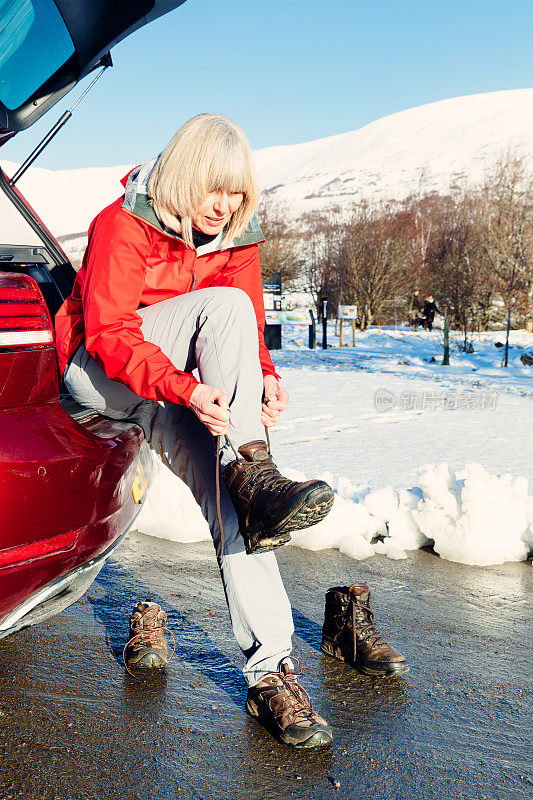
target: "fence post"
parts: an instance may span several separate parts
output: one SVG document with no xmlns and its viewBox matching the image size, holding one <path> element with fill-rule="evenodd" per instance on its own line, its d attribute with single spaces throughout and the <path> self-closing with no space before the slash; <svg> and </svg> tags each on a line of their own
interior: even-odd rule
<svg viewBox="0 0 533 800">
<path fill-rule="evenodd" d="M 447 311 L 445 308 L 444 331 L 444 352 L 442 364 L 445 365 L 449 365 L 449 320 L 447 315 Z"/>
<path fill-rule="evenodd" d="M 311 320 L 309 327 L 309 349 L 315 349 L 316 345 L 316 323 L 314 314 L 312 309 L 309 309 L 309 312 Z"/>
<path fill-rule="evenodd" d="M 323 328 L 322 343 L 322 348 L 327 350 L 327 305 L 328 301 L 326 296 L 321 298 L 322 304 L 322 324 Z"/>
</svg>

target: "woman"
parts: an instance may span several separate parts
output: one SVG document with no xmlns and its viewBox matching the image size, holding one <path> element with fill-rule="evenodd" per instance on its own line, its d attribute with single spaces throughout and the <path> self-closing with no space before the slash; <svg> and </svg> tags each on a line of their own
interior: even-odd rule
<svg viewBox="0 0 533 800">
<path fill-rule="evenodd" d="M 159 456 L 190 488 L 210 525 L 235 636 L 245 656 L 244 676 L 248 687 L 247 711 L 273 728 L 282 741 L 303 748 L 331 743 L 330 726 L 314 712 L 306 694 L 299 684 L 291 658 L 292 614 L 272 550 L 290 539 L 289 531 L 316 523 L 330 510 L 334 494 L 324 481 L 292 482 L 280 475 L 271 458 L 263 427 L 275 425 L 289 398 L 280 381 L 263 340 L 264 315 L 258 245 L 264 239 L 253 217 L 260 196 L 249 145 L 241 128 L 221 114 L 201 114 L 183 125 L 160 156 L 133 170 L 124 181 L 125 195 L 100 212 L 90 227 L 88 247 L 71 295 L 56 316 L 58 356 L 68 390 L 78 401 L 110 417 L 137 419 Z M 157 604 L 137 604 L 132 614 L 126 664 L 139 667 L 164 665 L 167 653 L 163 635 L 166 617 Z M 225 436 L 218 457 L 214 439 Z M 225 477 L 221 488 L 218 483 L 218 469 Z M 197 368 L 200 381 L 191 374 Z"/>
</svg>

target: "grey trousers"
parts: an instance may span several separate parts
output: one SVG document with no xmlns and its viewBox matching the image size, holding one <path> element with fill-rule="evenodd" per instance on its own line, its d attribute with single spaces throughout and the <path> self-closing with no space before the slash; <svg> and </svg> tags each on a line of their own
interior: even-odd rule
<svg viewBox="0 0 533 800">
<path fill-rule="evenodd" d="M 220 534 L 216 511 L 215 482 L 216 459 L 214 438 L 191 410 L 175 404 L 142 399 L 118 381 L 110 380 L 82 344 L 70 361 L 64 376 L 66 387 L 78 402 L 112 418 L 129 418 L 141 424 L 154 448 L 169 468 L 189 486 L 210 527 L 219 565 L 234 634 L 246 660 L 243 672 L 248 686 L 254 686 L 265 673 L 276 669 L 280 660 L 290 654 L 293 625 L 291 609 L 279 572 L 274 552 L 246 555 L 233 505 L 221 480 L 221 507 L 224 530 L 224 552 L 220 551 Z M 228 434 L 235 447 L 255 439 L 264 439 L 264 429 L 260 421 L 262 377 L 258 354 L 256 317 L 249 297 L 239 289 L 219 287 L 200 290 L 164 301 L 139 310 L 144 339 L 158 345 L 178 369 L 190 372 L 197 367 L 201 383 L 218 386 L 230 397 L 231 420 Z M 222 464 L 228 463 L 235 457 L 227 444 L 222 450 Z"/>
</svg>

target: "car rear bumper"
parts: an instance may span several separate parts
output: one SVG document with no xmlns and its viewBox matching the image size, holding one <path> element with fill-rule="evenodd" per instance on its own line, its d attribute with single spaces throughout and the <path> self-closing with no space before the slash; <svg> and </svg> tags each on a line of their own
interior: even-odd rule
<svg viewBox="0 0 533 800">
<path fill-rule="evenodd" d="M 28 597 L 0 622 L 0 639 L 27 627 L 35 625 L 61 612 L 81 598 L 90 586 L 108 559 L 123 540 L 135 521 L 137 513 L 127 528 L 104 552 L 71 570 L 65 574 L 53 580 Z"/>
<path fill-rule="evenodd" d="M 114 421 L 89 412 L 82 423 L 71 417 L 59 404 L 3 409 L 0 418 L 0 637 L 53 615 L 77 600 L 90 584 L 110 553 L 130 528 L 141 507 L 140 503 L 150 481 L 153 470 L 151 456 L 140 427 L 130 421 Z"/>
</svg>

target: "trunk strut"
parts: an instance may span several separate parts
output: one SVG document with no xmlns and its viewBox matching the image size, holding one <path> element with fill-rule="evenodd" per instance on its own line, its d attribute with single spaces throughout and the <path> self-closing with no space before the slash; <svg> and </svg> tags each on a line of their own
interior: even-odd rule
<svg viewBox="0 0 533 800">
<path fill-rule="evenodd" d="M 81 95 L 76 101 L 70 110 L 65 111 L 59 119 L 19 168 L 9 182 L 9 186 L 13 186 L 22 176 L 59 131 L 69 120 L 72 116 L 74 110 L 92 88 L 109 66 L 112 66 L 111 56 L 108 52 L 102 59 L 104 66 Z"/>
</svg>

